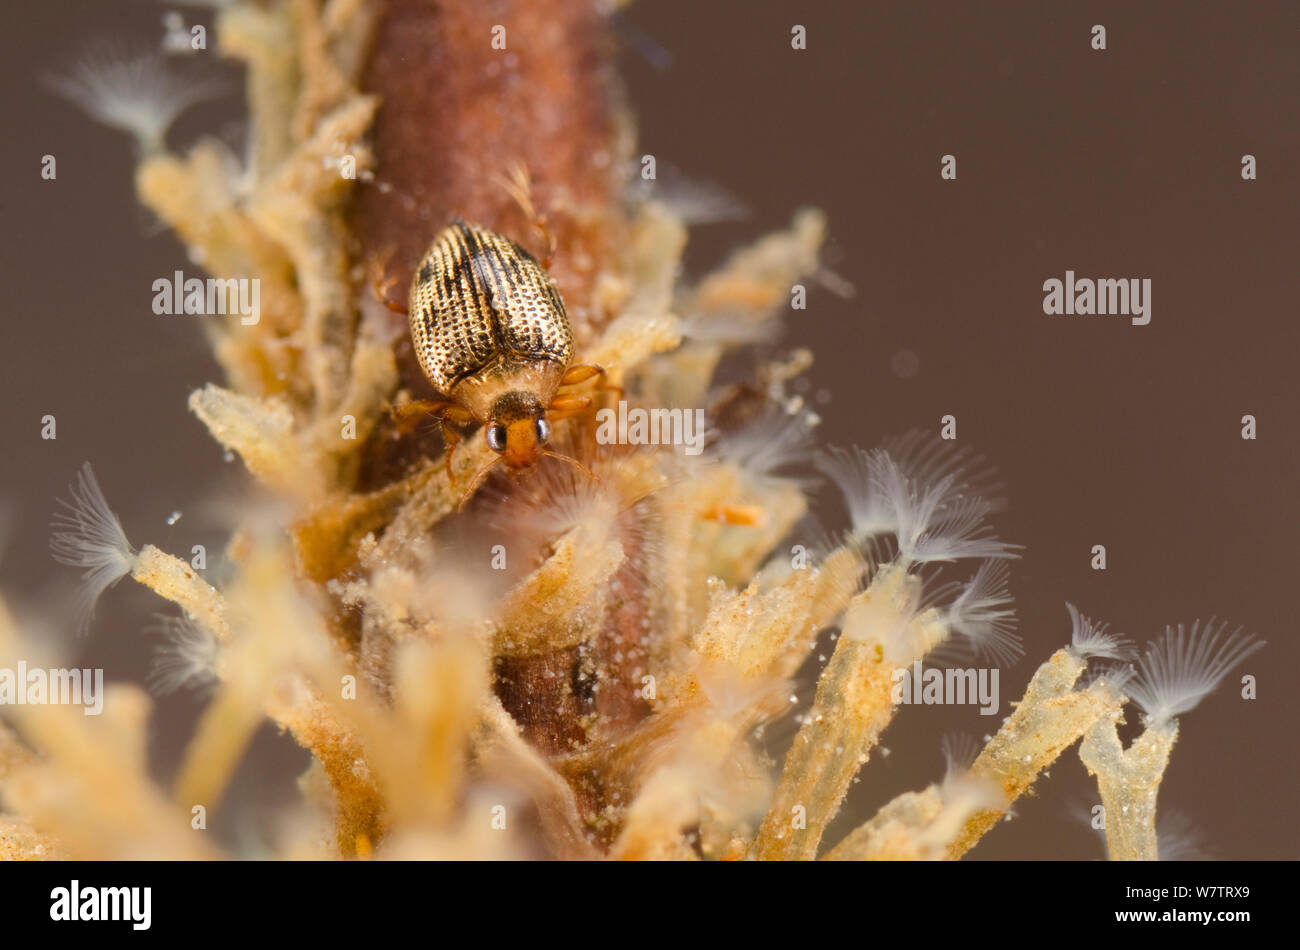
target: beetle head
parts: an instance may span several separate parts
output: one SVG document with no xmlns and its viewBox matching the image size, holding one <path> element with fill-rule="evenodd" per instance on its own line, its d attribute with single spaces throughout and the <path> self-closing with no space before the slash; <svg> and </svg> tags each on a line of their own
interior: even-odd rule
<svg viewBox="0 0 1300 950">
<path fill-rule="evenodd" d="M 545 446 L 551 435 L 551 426 L 545 408 L 534 394 L 523 390 L 503 394 L 494 400 L 484 432 L 487 443 L 497 456 L 477 473 L 463 493 L 460 508 L 464 507 L 482 481 L 499 461 L 504 461 L 512 474 L 532 465 L 542 456 L 552 457 L 570 464 L 594 480 L 599 481 L 589 469 L 573 457 L 546 450 Z"/>
<path fill-rule="evenodd" d="M 543 448 L 550 437 L 551 427 L 543 407 L 537 397 L 530 392 L 516 391 L 503 394 L 493 402 L 485 434 L 488 444 L 512 470 L 532 465 L 543 452 Z"/>
</svg>

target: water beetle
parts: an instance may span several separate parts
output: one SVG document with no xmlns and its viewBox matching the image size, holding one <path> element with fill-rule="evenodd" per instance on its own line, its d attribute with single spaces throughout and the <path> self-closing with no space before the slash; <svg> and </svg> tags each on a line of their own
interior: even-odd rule
<svg viewBox="0 0 1300 950">
<path fill-rule="evenodd" d="M 557 457 L 587 470 L 573 459 L 546 449 L 552 421 L 581 411 L 591 404 L 591 396 L 558 390 L 605 375 L 605 370 L 596 364 L 573 364 L 574 343 L 564 304 L 542 265 L 525 249 L 505 237 L 457 218 L 436 236 L 417 267 L 411 283 L 408 308 L 411 337 L 420 367 L 443 400 L 410 402 L 396 408 L 400 417 L 409 419 L 427 413 L 439 413 L 447 447 L 446 464 L 451 479 L 451 457 L 464 429 L 481 423 L 487 443 L 497 457 L 474 477 L 465 493 L 466 498 L 499 460 L 514 472 L 530 466 L 541 456 Z"/>
</svg>

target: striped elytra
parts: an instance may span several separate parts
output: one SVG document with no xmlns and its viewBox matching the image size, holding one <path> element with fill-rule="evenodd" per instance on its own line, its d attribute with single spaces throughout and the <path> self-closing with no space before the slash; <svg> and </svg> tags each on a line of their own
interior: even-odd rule
<svg viewBox="0 0 1300 950">
<path fill-rule="evenodd" d="M 459 382 L 495 366 L 549 362 L 563 370 L 573 358 L 573 338 L 562 301 L 540 264 L 525 250 L 507 238 L 457 219 L 437 235 L 415 271 L 410 293 L 410 328 L 417 360 L 436 390 L 450 396 Z"/>
</svg>

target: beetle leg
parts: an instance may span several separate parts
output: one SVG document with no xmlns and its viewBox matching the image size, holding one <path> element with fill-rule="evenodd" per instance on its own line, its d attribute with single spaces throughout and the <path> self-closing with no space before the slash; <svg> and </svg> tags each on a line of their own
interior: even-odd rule
<svg viewBox="0 0 1300 950">
<path fill-rule="evenodd" d="M 531 182 L 526 167 L 521 163 L 514 163 L 509 176 L 498 175 L 498 180 L 541 234 L 545 245 L 545 249 L 541 263 L 543 270 L 549 270 L 555 250 L 556 242 L 548 227 L 545 215 L 538 213 L 532 199 Z"/>
<path fill-rule="evenodd" d="M 397 284 L 397 277 L 387 277 L 388 265 L 394 251 L 391 247 L 387 252 L 377 259 L 372 260 L 371 267 L 371 280 L 373 291 L 381 303 L 390 311 L 402 315 L 409 315 L 409 307 L 406 302 L 392 300 L 389 295 L 391 288 Z"/>
<path fill-rule="evenodd" d="M 549 270 L 552 263 L 556 247 L 556 241 L 547 224 L 547 218 L 543 215 L 538 215 L 534 221 L 535 224 L 540 231 L 546 244 L 546 251 L 543 257 L 542 266 L 544 270 Z"/>
<path fill-rule="evenodd" d="M 449 481 L 455 485 L 452 467 L 452 459 L 456 448 L 463 439 L 461 430 L 476 421 L 472 413 L 458 404 L 443 400 L 414 400 L 390 406 L 390 410 L 402 434 L 409 434 L 420 420 L 430 415 L 438 415 L 445 447 L 444 459 Z"/>
<path fill-rule="evenodd" d="M 598 376 L 604 377 L 606 373 L 605 369 L 597 364 L 576 364 L 569 367 L 561 378 L 559 385 L 564 386 L 575 385 Z"/>
<path fill-rule="evenodd" d="M 549 229 L 545 215 L 534 212 L 529 213 L 533 224 L 541 234 L 545 248 L 540 264 L 543 270 L 549 271 L 553 260 L 556 244 L 555 238 Z"/>
<path fill-rule="evenodd" d="M 462 440 L 461 429 L 474 421 L 473 415 L 467 410 L 460 406 L 453 404 L 449 404 L 442 412 L 440 419 L 445 448 L 444 455 L 445 467 L 450 484 L 455 488 L 456 482 L 452 467 L 452 461 L 455 450 Z"/>
<path fill-rule="evenodd" d="M 578 384 L 594 378 L 598 380 L 593 389 L 598 392 L 609 391 L 616 392 L 620 398 L 625 394 L 622 387 L 608 382 L 608 370 L 598 364 L 576 364 L 569 367 L 560 380 L 559 386 L 564 387 Z"/>
<path fill-rule="evenodd" d="M 563 419 L 581 412 L 589 407 L 592 401 L 591 397 L 587 395 L 570 393 L 556 396 L 548 408 L 548 416 L 553 420 Z"/>
<path fill-rule="evenodd" d="M 461 440 L 461 435 L 443 418 L 442 423 L 442 433 L 444 441 L 444 459 L 447 477 L 452 487 L 456 488 L 456 482 L 452 466 L 452 461 L 455 451 Z"/>
<path fill-rule="evenodd" d="M 456 405 L 446 401 L 424 400 L 412 400 L 406 402 L 390 405 L 390 411 L 401 433 L 405 435 L 413 431 L 417 423 L 429 415 L 439 414 L 450 410 Z"/>
</svg>

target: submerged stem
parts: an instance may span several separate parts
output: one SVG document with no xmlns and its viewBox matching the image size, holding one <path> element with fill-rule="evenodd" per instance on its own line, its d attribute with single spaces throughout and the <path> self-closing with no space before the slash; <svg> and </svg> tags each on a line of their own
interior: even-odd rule
<svg viewBox="0 0 1300 950">
<path fill-rule="evenodd" d="M 1111 860 L 1157 860 L 1156 803 L 1159 788 L 1178 734 L 1178 721 L 1172 720 L 1160 726 L 1150 726 L 1125 750 L 1118 736 L 1116 718 L 1103 718 L 1096 723 L 1085 736 L 1079 750 L 1080 758 L 1091 775 L 1096 776 L 1104 810 L 1107 847 Z"/>
</svg>

